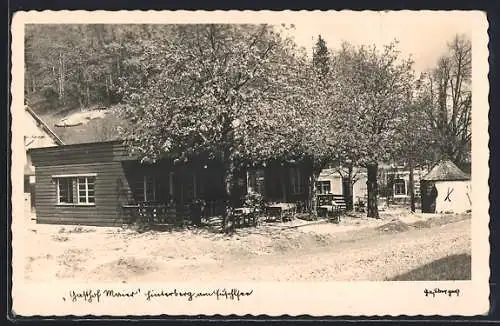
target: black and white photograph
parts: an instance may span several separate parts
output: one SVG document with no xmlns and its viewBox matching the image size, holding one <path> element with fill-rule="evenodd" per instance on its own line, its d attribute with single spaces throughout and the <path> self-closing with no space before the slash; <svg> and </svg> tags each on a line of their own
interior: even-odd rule
<svg viewBox="0 0 500 326">
<path fill-rule="evenodd" d="M 487 20 L 480 12 L 439 11 L 369 12 L 95 12 L 41 12 L 20 13 L 13 22 L 12 161 L 13 298 L 20 314 L 80 315 L 179 314 L 317 314 L 321 315 L 476 314 L 488 311 L 488 103 Z"/>
</svg>

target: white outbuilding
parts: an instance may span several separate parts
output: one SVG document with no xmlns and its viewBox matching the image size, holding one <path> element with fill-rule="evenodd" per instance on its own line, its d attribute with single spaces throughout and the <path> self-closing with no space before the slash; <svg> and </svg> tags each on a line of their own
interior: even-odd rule
<svg viewBox="0 0 500 326">
<path fill-rule="evenodd" d="M 470 211 L 472 206 L 471 197 L 472 199 L 470 176 L 465 173 L 457 167 L 454 163 L 449 160 L 443 160 L 436 164 L 430 171 L 430 172 L 421 179 L 421 187 L 422 209 L 422 213 L 462 213 Z"/>
</svg>

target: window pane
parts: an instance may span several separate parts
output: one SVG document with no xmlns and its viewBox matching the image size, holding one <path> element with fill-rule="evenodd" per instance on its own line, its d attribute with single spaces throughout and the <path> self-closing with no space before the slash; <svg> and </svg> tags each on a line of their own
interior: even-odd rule
<svg viewBox="0 0 500 326">
<path fill-rule="evenodd" d="M 263 169 L 259 169 L 255 171 L 255 191 L 260 194 L 263 195 L 264 195 L 265 189 L 265 173 Z"/>
<path fill-rule="evenodd" d="M 330 182 L 326 181 L 324 182 L 323 183 L 323 193 L 326 194 L 330 193 L 331 191 Z"/>
<path fill-rule="evenodd" d="M 139 202 L 145 201 L 144 194 L 144 178 L 137 178 L 135 184 L 135 188 L 134 192 L 136 200 Z"/>
<path fill-rule="evenodd" d="M 95 203 L 95 198 L 93 197 L 89 197 L 88 200 L 89 203 Z"/>
<path fill-rule="evenodd" d="M 394 181 L 394 195 L 406 195 L 405 182 L 405 181 L 400 179 Z"/>
<path fill-rule="evenodd" d="M 251 193 L 255 191 L 255 183 L 256 179 L 255 172 L 253 171 L 248 171 L 247 174 L 247 187 Z"/>
<path fill-rule="evenodd" d="M 327 194 L 331 192 L 331 188 L 330 181 L 317 181 L 316 184 L 316 190 L 318 194 Z M 304 187 L 301 187 L 302 191 L 304 190 Z"/>
<path fill-rule="evenodd" d="M 66 184 L 65 184 L 64 180 L 60 180 L 58 181 L 59 189 L 59 193 L 60 197 L 64 197 L 67 192 L 67 188 L 68 189 Z"/>
<path fill-rule="evenodd" d="M 155 191 L 154 193 L 153 189 L 148 189 L 146 193 L 146 201 L 155 201 Z"/>
<path fill-rule="evenodd" d="M 156 194 L 155 187 L 155 182 L 154 177 L 150 176 L 146 176 L 144 177 L 145 189 L 145 201 L 154 201 L 156 200 L 155 195 Z"/>
<path fill-rule="evenodd" d="M 73 179 L 69 178 L 60 178 L 59 180 L 58 178 L 59 192 L 59 203 L 72 203 L 73 201 Z"/>
<path fill-rule="evenodd" d="M 73 203 L 75 200 L 74 196 L 74 192 L 76 188 L 76 186 L 74 186 L 76 182 L 76 180 L 72 178 L 70 179 L 68 179 L 68 202 Z"/>
<path fill-rule="evenodd" d="M 68 191 L 67 183 L 65 179 L 60 179 L 59 182 L 59 201 L 62 202 L 66 202 L 67 195 Z"/>
</svg>

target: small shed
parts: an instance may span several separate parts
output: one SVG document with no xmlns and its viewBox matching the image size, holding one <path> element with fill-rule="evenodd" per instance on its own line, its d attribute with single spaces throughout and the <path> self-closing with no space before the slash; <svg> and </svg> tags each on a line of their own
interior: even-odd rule
<svg viewBox="0 0 500 326">
<path fill-rule="evenodd" d="M 430 172 L 421 179 L 421 187 L 422 209 L 422 213 L 463 213 L 471 210 L 472 205 L 471 198 L 471 187 L 470 176 L 459 169 L 454 163 L 449 160 L 444 160 L 437 163 L 430 171 Z"/>
</svg>

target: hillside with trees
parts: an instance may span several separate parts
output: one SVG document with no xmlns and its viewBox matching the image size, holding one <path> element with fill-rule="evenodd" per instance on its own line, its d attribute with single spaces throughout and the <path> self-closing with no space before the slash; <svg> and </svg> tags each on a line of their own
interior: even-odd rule
<svg viewBox="0 0 500 326">
<path fill-rule="evenodd" d="M 27 25 L 25 32 L 25 96 L 32 105 L 38 103 L 40 111 L 53 111 L 63 107 L 67 109 L 97 106 L 107 106 L 121 102 L 121 83 L 124 78 L 134 78 L 134 70 L 139 63 L 135 54 L 138 50 L 135 46 L 138 39 L 147 42 L 158 36 L 168 39 L 169 25 L 112 25 L 87 24 L 85 25 Z"/>
</svg>

